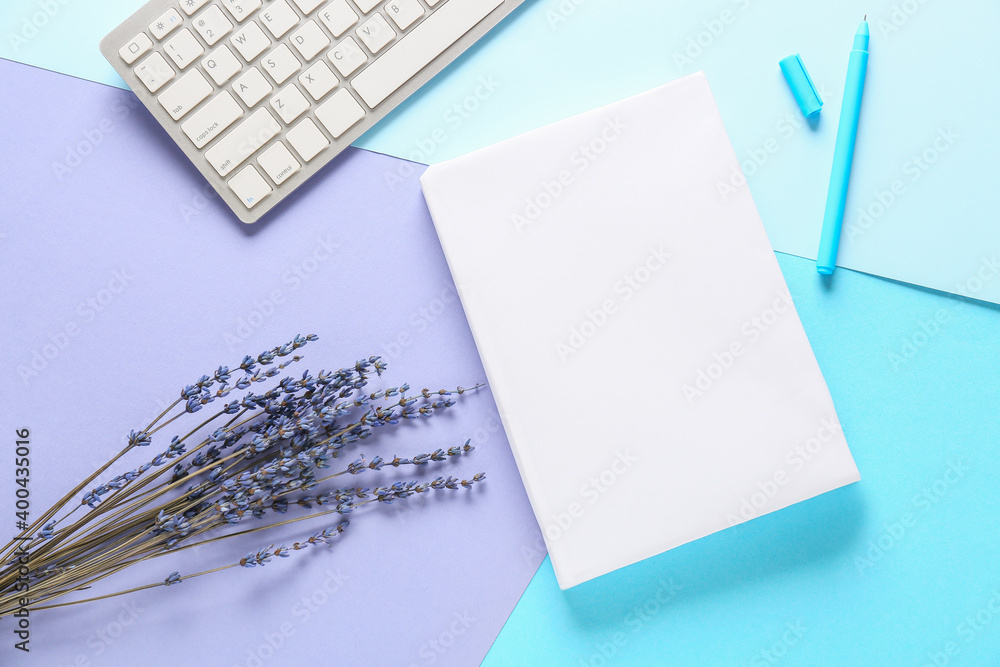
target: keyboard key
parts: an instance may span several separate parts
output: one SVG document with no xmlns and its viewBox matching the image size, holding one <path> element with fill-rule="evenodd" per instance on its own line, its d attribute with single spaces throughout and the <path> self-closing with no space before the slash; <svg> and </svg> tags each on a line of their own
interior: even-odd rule
<svg viewBox="0 0 1000 667">
<path fill-rule="evenodd" d="M 433 7 L 438 4 L 441 0 L 426 0 L 427 3 L 429 7 Z"/>
<path fill-rule="evenodd" d="M 283 83 L 295 72 L 299 69 L 301 65 L 286 44 L 281 44 L 266 55 L 261 63 L 263 67 L 274 80 L 279 85 Z"/>
<path fill-rule="evenodd" d="M 195 69 L 181 77 L 163 93 L 157 99 L 174 120 L 178 120 L 184 116 L 215 90 L 200 71 Z"/>
<path fill-rule="evenodd" d="M 395 38 L 396 34 L 389 25 L 385 18 L 380 14 L 376 14 L 354 31 L 365 44 L 373 54 L 377 53 L 387 45 Z"/>
<path fill-rule="evenodd" d="M 463 2 L 449 0 L 393 45 L 352 81 L 352 85 L 367 105 L 373 109 L 440 54 L 503 3 L 503 0 L 470 0 Z"/>
<path fill-rule="evenodd" d="M 379 3 L 380 0 L 355 0 L 356 3 L 361 11 L 366 14 L 376 7 Z"/>
<path fill-rule="evenodd" d="M 252 15 L 253 11 L 254 12 L 262 6 L 262 0 L 223 0 L 223 2 L 238 23 L 241 23 Z"/>
<path fill-rule="evenodd" d="M 227 46 L 223 45 L 211 53 L 209 56 L 202 60 L 202 66 L 217 85 L 222 85 L 228 81 L 238 72 L 242 69 L 242 64 Z"/>
<path fill-rule="evenodd" d="M 152 46 L 152 42 L 145 33 L 139 33 L 127 44 L 119 50 L 119 55 L 126 63 L 130 65 L 147 52 Z"/>
<path fill-rule="evenodd" d="M 273 191 L 253 165 L 249 165 L 228 181 L 228 185 L 241 200 L 249 210 Z"/>
<path fill-rule="evenodd" d="M 247 62 L 251 61 L 265 51 L 272 43 L 256 22 L 251 21 L 238 32 L 233 35 L 230 40 L 233 45 L 240 53 Z"/>
<path fill-rule="evenodd" d="M 257 160 L 258 163 L 276 185 L 280 185 L 300 169 L 300 164 L 282 142 L 278 140 L 276 144 L 261 153 Z"/>
<path fill-rule="evenodd" d="M 210 0 L 182 0 L 180 3 L 181 8 L 187 16 L 190 16 L 207 3 Z"/>
<path fill-rule="evenodd" d="M 255 67 L 250 69 L 235 82 L 233 88 L 248 107 L 252 107 L 273 91 L 273 88 L 258 69 Z"/>
<path fill-rule="evenodd" d="M 303 14 L 309 14 L 326 0 L 293 0 Z"/>
<path fill-rule="evenodd" d="M 410 26 L 424 14 L 424 9 L 417 0 L 400 0 L 386 4 L 384 10 L 400 30 L 404 30 Z"/>
<path fill-rule="evenodd" d="M 205 49 L 189 30 L 185 28 L 164 44 L 164 50 L 179 69 L 183 70 L 203 54 Z"/>
<path fill-rule="evenodd" d="M 218 6 L 213 5 L 195 19 L 194 24 L 195 28 L 206 42 L 211 46 L 215 44 L 233 29 L 233 25 Z"/>
<path fill-rule="evenodd" d="M 291 35 L 290 41 L 303 58 L 304 60 L 309 61 L 331 44 L 331 40 L 315 21 L 309 20 L 300 28 Z"/>
<path fill-rule="evenodd" d="M 181 25 L 183 19 L 175 9 L 171 8 L 165 12 L 157 19 L 149 25 L 149 29 L 155 39 L 161 40 L 168 34 Z"/>
<path fill-rule="evenodd" d="M 243 109 L 228 92 L 224 91 L 208 102 L 180 126 L 183 131 L 199 150 L 205 146 L 244 114 Z"/>
<path fill-rule="evenodd" d="M 351 127 L 364 117 L 365 111 L 347 89 L 341 89 L 328 100 L 315 109 L 315 116 L 335 139 L 339 137 Z"/>
<path fill-rule="evenodd" d="M 230 173 L 281 131 L 281 127 L 265 108 L 260 108 L 240 123 L 205 152 L 205 157 L 222 177 Z"/>
<path fill-rule="evenodd" d="M 329 141 L 317 127 L 311 119 L 307 118 L 294 128 L 287 131 L 285 137 L 304 161 L 308 162 L 330 145 Z"/>
<path fill-rule="evenodd" d="M 285 123 L 289 124 L 297 118 L 311 106 L 303 94 L 298 90 L 293 83 L 272 97 L 269 102 L 272 107 Z"/>
<path fill-rule="evenodd" d="M 265 10 L 260 13 L 259 18 L 261 22 L 271 33 L 277 39 L 283 36 L 290 29 L 298 23 L 300 19 L 296 12 L 289 6 L 285 0 L 277 0 Z"/>
<path fill-rule="evenodd" d="M 368 60 L 367 56 L 363 50 L 357 44 L 352 37 L 348 37 L 338 44 L 328 55 L 329 58 L 343 77 L 346 77 L 355 71 Z"/>
<path fill-rule="evenodd" d="M 155 52 L 147 58 L 135 68 L 135 73 L 149 91 L 149 92 L 154 93 L 158 90 L 166 83 L 174 78 L 175 73 L 160 53 Z"/>
<path fill-rule="evenodd" d="M 337 86 L 339 82 L 336 76 L 325 63 L 324 61 L 319 61 L 299 77 L 299 82 L 316 101 L 318 101 Z"/>
<path fill-rule="evenodd" d="M 334 37 L 338 38 L 357 22 L 359 17 L 348 4 L 346 0 L 334 0 L 317 15 Z"/>
</svg>

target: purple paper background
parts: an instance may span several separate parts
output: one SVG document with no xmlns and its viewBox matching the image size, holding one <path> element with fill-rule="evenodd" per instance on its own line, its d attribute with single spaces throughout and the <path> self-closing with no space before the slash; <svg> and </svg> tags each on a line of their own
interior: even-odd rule
<svg viewBox="0 0 1000 667">
<path fill-rule="evenodd" d="M 143 426 L 198 375 L 286 341 L 297 332 L 319 334 L 297 371 L 336 368 L 377 353 L 390 362 L 384 385 L 469 386 L 486 379 L 418 185 L 423 166 L 352 148 L 253 228 L 240 224 L 130 93 L 0 59 L 0 122 L 5 129 L 0 167 L 0 337 L 3 379 L 0 391 L 0 535 L 13 535 L 13 445 L 15 428 L 31 429 L 33 517 L 123 445 L 128 430 Z M 238 569 L 130 596 L 33 616 L 30 658 L 13 649 L 9 622 L 0 622 L 0 664 L 105 665 L 476 664 L 482 659 L 543 558 L 539 536 L 490 393 L 468 395 L 456 409 L 432 420 L 380 433 L 370 441 L 373 453 L 409 455 L 473 438 L 478 450 L 460 462 L 416 475 L 488 473 L 488 482 L 472 491 L 356 514 L 349 530 L 330 551 L 308 550 L 262 569 Z M 335 520 L 313 522 L 283 533 L 282 538 L 251 536 L 151 563 L 95 593 L 161 580 L 172 571 L 190 572 L 236 561 L 248 550 L 295 539 Z"/>
</svg>

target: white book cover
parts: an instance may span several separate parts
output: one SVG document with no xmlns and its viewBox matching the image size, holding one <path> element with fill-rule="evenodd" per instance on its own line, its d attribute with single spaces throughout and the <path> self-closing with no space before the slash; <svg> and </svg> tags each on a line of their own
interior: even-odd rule
<svg viewBox="0 0 1000 667">
<path fill-rule="evenodd" d="M 705 76 L 700 73 L 428 168 L 422 178 L 423 190 L 494 392 L 514 454 L 561 588 L 566 588 L 720 530 L 860 480 L 828 390 L 799 319 L 748 188 L 730 186 L 740 168 Z"/>
</svg>

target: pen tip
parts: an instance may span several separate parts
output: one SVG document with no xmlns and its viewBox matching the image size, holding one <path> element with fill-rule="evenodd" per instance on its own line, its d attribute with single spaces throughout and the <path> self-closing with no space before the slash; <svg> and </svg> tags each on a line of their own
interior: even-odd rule
<svg viewBox="0 0 1000 667">
<path fill-rule="evenodd" d="M 864 21 L 868 20 L 867 19 L 867 15 L 865 13 L 863 20 Z"/>
</svg>

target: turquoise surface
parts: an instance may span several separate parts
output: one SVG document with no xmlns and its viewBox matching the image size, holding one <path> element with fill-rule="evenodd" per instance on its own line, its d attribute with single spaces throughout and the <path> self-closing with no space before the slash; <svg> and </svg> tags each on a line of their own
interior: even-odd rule
<svg viewBox="0 0 1000 667">
<path fill-rule="evenodd" d="M 843 270 L 822 284 L 811 262 L 779 253 L 779 260 L 830 388 L 863 478 L 861 483 L 720 533 L 563 593 L 544 563 L 487 658 L 485 665 L 841 664 L 856 665 L 994 665 L 1000 652 L 1000 578 L 996 566 L 1000 535 L 997 435 L 1000 307 Z M 509 20 L 358 142 L 359 146 L 421 162 L 436 162 L 704 69 L 775 249 L 804 256 L 815 254 L 851 35 L 865 12 L 872 24 L 872 54 L 840 263 L 983 299 L 1000 300 L 994 206 L 1000 84 L 1000 6 L 992 0 L 846 0 L 830 3 L 783 0 L 630 0 L 529 0 Z M 142 3 L 129 0 L 5 0 L 0 11 L 0 56 L 118 86 L 123 84 L 96 49 L 100 38 Z M 779 58 L 800 52 L 826 102 L 816 127 L 804 122 L 777 66 Z"/>
<path fill-rule="evenodd" d="M 849 271 L 838 271 L 836 289 L 827 289 L 809 260 L 778 254 L 780 264 L 835 401 L 863 481 L 697 541 L 564 592 L 558 589 L 549 561 L 544 562 L 484 662 L 485 667 L 516 665 L 586 666 L 617 665 L 996 665 L 1000 650 L 1000 573 L 996 567 L 1000 544 L 1000 462 L 996 447 L 1000 401 L 1000 346 L 996 345 L 1000 308 Z"/>
</svg>

